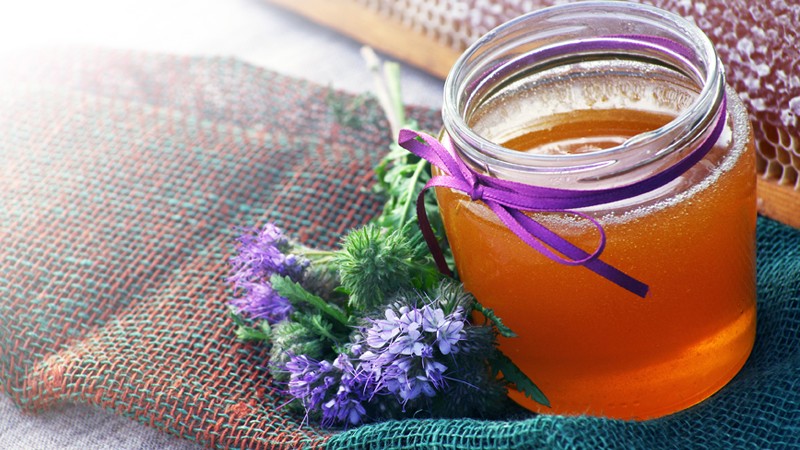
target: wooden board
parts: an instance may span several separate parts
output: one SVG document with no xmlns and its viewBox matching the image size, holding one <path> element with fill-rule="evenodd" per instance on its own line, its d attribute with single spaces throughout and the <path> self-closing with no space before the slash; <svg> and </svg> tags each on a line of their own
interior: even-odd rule
<svg viewBox="0 0 800 450">
<path fill-rule="evenodd" d="M 796 228 L 800 228 L 800 191 L 795 190 L 792 186 L 786 186 L 780 185 L 773 180 L 758 178 L 758 209 L 760 213 L 764 215 Z"/>
<path fill-rule="evenodd" d="M 461 52 L 437 43 L 430 37 L 404 27 L 401 23 L 387 19 L 376 12 L 363 7 L 351 0 L 268 0 L 269 3 L 275 4 L 302 15 L 320 24 L 338 31 L 362 43 L 441 78 L 445 77 Z"/>
</svg>

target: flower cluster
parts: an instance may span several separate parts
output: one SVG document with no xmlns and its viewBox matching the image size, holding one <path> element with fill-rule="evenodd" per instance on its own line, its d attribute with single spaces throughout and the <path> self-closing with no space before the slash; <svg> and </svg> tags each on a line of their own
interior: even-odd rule
<svg viewBox="0 0 800 450">
<path fill-rule="evenodd" d="M 432 397 L 446 385 L 446 373 L 449 367 L 443 363 L 448 355 L 457 353 L 459 349 L 457 345 L 464 337 L 466 318 L 461 307 L 446 316 L 442 309 L 428 305 L 418 308 L 403 305 L 396 312 L 393 308 L 385 309 L 385 319 L 372 320 L 372 326 L 361 330 L 361 337 L 366 345 L 364 351 L 359 355 L 360 365 L 379 389 L 383 389 L 397 396 L 403 404 L 416 399 L 421 395 Z"/>
<path fill-rule="evenodd" d="M 446 363 L 459 351 L 459 344 L 465 337 L 466 318 L 461 307 L 449 314 L 430 304 L 420 308 L 404 305 L 386 309 L 384 313 L 385 319 L 372 319 L 370 327 L 362 327 L 357 330 L 355 338 L 356 343 L 349 347 L 350 355 L 341 354 L 332 362 L 316 361 L 304 355 L 292 356 L 283 369 L 290 374 L 288 393 L 302 404 L 308 414 L 321 413 L 321 423 L 326 426 L 336 423 L 357 424 L 364 419 L 370 402 L 374 399 L 397 398 L 396 403 L 404 407 L 410 402 L 433 398 L 447 388 L 447 380 L 453 377 Z"/>
<path fill-rule="evenodd" d="M 271 223 L 267 223 L 261 230 L 250 228 L 242 229 L 243 233 L 238 239 L 239 243 L 238 253 L 230 260 L 233 271 L 228 280 L 243 294 L 229 302 L 239 313 L 244 313 L 254 319 L 265 319 L 272 325 L 287 318 L 293 310 L 291 303 L 275 291 L 269 282 L 270 277 L 274 275 L 286 276 L 295 281 L 299 281 L 309 264 L 308 260 L 301 256 L 289 253 L 291 245 L 280 229 Z"/>
<path fill-rule="evenodd" d="M 367 386 L 368 380 L 357 373 L 348 356 L 341 353 L 332 363 L 327 361 L 316 361 L 304 355 L 292 355 L 285 368 L 290 374 L 288 393 L 300 401 L 308 414 L 317 411 L 321 412 L 321 425 L 328 426 L 338 423 L 342 423 L 354 425 L 359 424 L 366 413 L 365 404 L 370 398 L 371 389 Z"/>
<path fill-rule="evenodd" d="M 244 292 L 242 296 L 231 300 L 230 304 L 234 307 L 241 313 L 245 313 L 252 318 L 267 320 L 270 324 L 274 324 L 287 318 L 293 310 L 291 303 L 285 298 L 276 293 L 269 283 L 265 282 L 250 282 L 240 284 Z"/>
<path fill-rule="evenodd" d="M 418 237 L 410 236 L 407 227 L 390 233 L 368 226 L 343 241 L 344 248 L 335 252 L 293 247 L 278 228 L 269 223 L 261 230 L 248 230 L 239 240 L 239 253 L 230 261 L 234 269 L 230 279 L 242 295 L 230 303 L 251 322 L 233 314 L 241 338 L 266 341 L 272 346 L 267 366 L 276 382 L 285 383 L 286 393 L 305 409 L 307 418 L 326 426 L 350 426 L 369 421 L 406 417 L 487 417 L 503 412 L 508 384 L 537 388 L 495 348 L 496 332 L 513 335 L 491 311 L 480 306 L 457 280 L 438 278 L 429 266 L 409 271 L 400 266 L 422 266 L 412 251 L 399 260 L 385 257 L 398 248 L 416 248 Z M 475 309 L 493 324 L 475 325 L 467 320 Z M 412 281 L 386 282 L 398 277 Z M 497 379 L 498 370 L 503 372 L 503 379 Z M 353 302 L 355 292 L 362 298 Z"/>
</svg>

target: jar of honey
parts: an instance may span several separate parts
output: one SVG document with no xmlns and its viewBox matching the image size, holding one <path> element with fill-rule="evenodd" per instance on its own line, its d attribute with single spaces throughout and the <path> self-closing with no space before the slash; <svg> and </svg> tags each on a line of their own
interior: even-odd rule
<svg viewBox="0 0 800 450">
<path fill-rule="evenodd" d="M 755 283 L 755 156 L 748 116 L 736 94 L 726 87 L 723 69 L 710 41 L 696 26 L 673 14 L 649 6 L 624 2 L 578 2 L 540 10 L 503 24 L 472 45 L 454 65 L 445 83 L 443 145 L 481 179 L 537 187 L 521 207 L 502 205 L 504 211 L 515 209 L 531 220 L 534 231 L 525 242 L 482 191 L 480 195 L 438 185 L 436 193 L 459 278 L 482 304 L 492 309 L 519 336 L 500 339 L 500 348 L 538 385 L 551 402 L 550 409 L 514 392 L 513 399 L 533 411 L 639 420 L 663 416 L 698 403 L 724 386 L 742 368 L 753 346 L 756 320 Z M 564 250 L 562 244 L 579 248 L 578 254 Z"/>
</svg>

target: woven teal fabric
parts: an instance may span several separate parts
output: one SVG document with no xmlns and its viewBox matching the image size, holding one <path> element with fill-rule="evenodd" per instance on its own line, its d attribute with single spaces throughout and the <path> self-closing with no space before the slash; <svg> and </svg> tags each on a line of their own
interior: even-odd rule
<svg viewBox="0 0 800 450">
<path fill-rule="evenodd" d="M 765 218 L 759 218 L 757 255 L 758 299 L 757 337 L 754 350 L 742 371 L 722 390 L 697 406 L 664 418 L 639 423 L 584 417 L 535 416 L 517 421 L 433 420 L 411 420 L 366 426 L 334 436 L 328 443 L 328 449 L 349 449 L 378 448 L 409 449 L 429 448 L 458 450 L 473 449 L 585 449 L 608 448 L 669 449 L 761 449 L 800 448 L 800 231 Z"/>
</svg>

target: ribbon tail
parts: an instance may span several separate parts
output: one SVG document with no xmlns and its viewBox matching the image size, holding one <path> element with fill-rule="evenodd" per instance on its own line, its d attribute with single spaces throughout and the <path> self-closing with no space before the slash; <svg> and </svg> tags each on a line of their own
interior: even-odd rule
<svg viewBox="0 0 800 450">
<path fill-rule="evenodd" d="M 576 246 L 518 210 L 508 210 L 504 207 L 499 205 L 492 205 L 502 209 L 520 225 L 529 236 L 521 236 L 517 227 L 509 227 L 519 237 L 527 243 L 530 237 L 537 239 L 558 252 L 576 261 L 581 261 L 581 265 L 634 294 L 644 299 L 649 291 L 649 286 L 625 273 L 613 266 L 599 259 L 599 253 L 591 254 Z M 563 262 L 561 258 L 553 258 L 546 252 L 541 252 L 557 262 Z M 502 214 L 497 215 L 503 220 Z"/>
<path fill-rule="evenodd" d="M 599 259 L 593 259 L 583 266 L 600 275 L 641 298 L 645 298 L 649 291 L 649 286 Z"/>
<path fill-rule="evenodd" d="M 427 161 L 434 166 L 457 173 L 457 165 L 444 147 L 432 136 L 409 129 L 401 129 L 398 138 L 398 144 L 413 154 Z M 428 189 L 436 185 L 439 177 L 434 177 L 417 196 L 416 209 L 419 227 L 439 271 L 446 276 L 453 277 L 453 273 L 448 265 L 443 252 L 430 223 L 425 207 L 424 196 Z"/>
<path fill-rule="evenodd" d="M 425 206 L 424 196 L 428 188 L 427 187 L 417 196 L 416 208 L 418 220 L 418 224 L 428 247 L 433 257 L 439 271 L 443 274 L 449 277 L 453 277 L 453 273 L 447 263 L 446 259 L 428 218 Z"/>
</svg>

